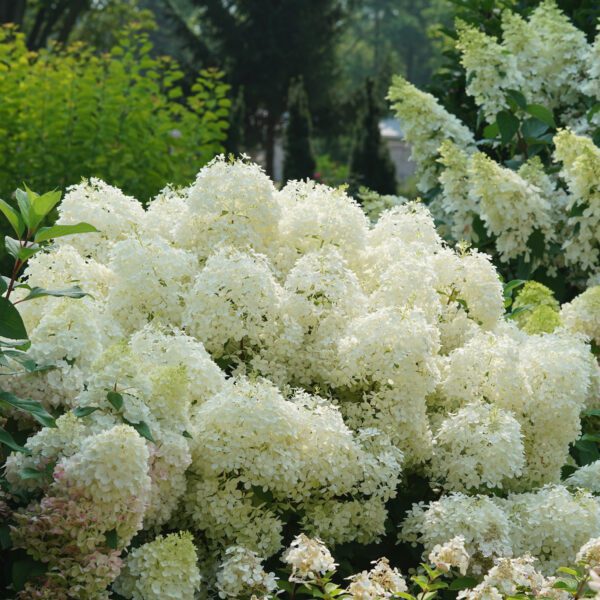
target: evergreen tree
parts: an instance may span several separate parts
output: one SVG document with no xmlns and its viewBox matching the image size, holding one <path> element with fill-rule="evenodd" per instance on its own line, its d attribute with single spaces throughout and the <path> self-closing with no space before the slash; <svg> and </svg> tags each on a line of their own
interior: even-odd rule
<svg viewBox="0 0 600 600">
<path fill-rule="evenodd" d="M 381 194 L 392 194 L 396 193 L 395 169 L 390 157 L 388 149 L 381 137 L 379 126 L 381 112 L 375 97 L 373 80 L 368 79 L 366 83 L 363 111 L 358 123 L 350 163 L 350 180 L 355 191 L 359 186 L 364 186 Z"/>
<path fill-rule="evenodd" d="M 337 80 L 337 44 L 344 24 L 347 4 L 344 0 L 208 0 L 187 0 L 186 4 L 194 8 L 187 15 L 178 9 L 179 1 L 167 0 L 174 15 L 178 15 L 180 36 L 190 47 L 209 48 L 211 56 L 203 65 L 210 64 L 223 70 L 234 88 L 244 87 L 244 98 L 246 110 L 246 141 L 249 146 L 257 145 L 265 149 L 266 172 L 273 175 L 274 148 L 282 117 L 286 110 L 286 98 L 291 79 L 302 76 L 313 111 L 325 112 L 333 106 L 332 96 Z"/>
<path fill-rule="evenodd" d="M 315 172 L 316 164 L 311 145 L 311 131 L 312 127 L 307 97 L 302 78 L 300 77 L 291 82 L 288 94 L 288 122 L 285 130 L 283 178 L 284 182 L 288 180 L 312 178 Z"/>
</svg>

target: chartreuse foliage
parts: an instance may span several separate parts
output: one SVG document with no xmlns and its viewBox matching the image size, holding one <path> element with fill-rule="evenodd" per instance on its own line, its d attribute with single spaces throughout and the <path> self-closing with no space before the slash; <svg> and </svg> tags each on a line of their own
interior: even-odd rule
<svg viewBox="0 0 600 600">
<path fill-rule="evenodd" d="M 108 53 L 99 55 L 80 43 L 66 48 L 54 47 L 34 53 L 27 50 L 23 35 L 10 26 L 0 28 L 0 153 L 0 193 L 6 197 L 25 180 L 34 189 L 62 188 L 79 182 L 82 177 L 102 177 L 146 201 L 167 184 L 180 184 L 190 179 L 200 167 L 222 150 L 227 130 L 230 101 L 227 97 L 228 87 L 222 80 L 222 74 L 213 70 L 203 70 L 185 97 L 181 85 L 184 76 L 174 61 L 166 57 L 156 58 L 151 54 L 151 45 L 146 34 L 124 33 L 120 43 Z"/>
</svg>

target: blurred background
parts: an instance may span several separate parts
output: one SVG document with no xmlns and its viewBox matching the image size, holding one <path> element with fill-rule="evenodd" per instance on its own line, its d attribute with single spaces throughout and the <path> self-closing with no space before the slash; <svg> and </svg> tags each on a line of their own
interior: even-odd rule
<svg viewBox="0 0 600 600">
<path fill-rule="evenodd" d="M 526 15 L 539 2 L 531 0 L 0 0 L 0 197 L 8 197 L 23 181 L 36 191 L 65 187 L 89 176 L 100 177 L 145 202 L 167 184 L 186 184 L 216 153 L 248 154 L 279 182 L 308 177 L 332 185 L 349 184 L 351 193 L 363 186 L 382 194 L 414 195 L 413 169 L 402 133 L 402 124 L 390 113 L 385 99 L 392 75 L 398 73 L 420 87 L 434 93 L 446 107 L 476 130 L 476 110 L 464 92 L 465 82 L 453 44 L 455 18 L 474 23 L 488 33 L 498 33 L 500 11 L 509 7 Z M 597 11 L 595 0 L 559 1 L 560 6 L 592 39 Z"/>
</svg>

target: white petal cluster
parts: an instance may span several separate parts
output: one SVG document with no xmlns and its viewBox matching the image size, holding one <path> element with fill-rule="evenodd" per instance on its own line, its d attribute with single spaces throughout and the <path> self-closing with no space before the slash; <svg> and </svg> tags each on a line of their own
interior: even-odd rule
<svg viewBox="0 0 600 600">
<path fill-rule="evenodd" d="M 439 571 L 448 572 L 452 567 L 457 568 L 462 575 L 466 574 L 469 565 L 470 557 L 465 548 L 465 540 L 463 536 L 457 536 L 443 544 L 438 544 L 434 546 L 428 557 L 430 563 L 434 565 Z"/>
<path fill-rule="evenodd" d="M 201 578 L 197 563 L 198 558 L 191 534 L 187 532 L 181 532 L 159 537 L 133 550 L 126 558 L 122 572 L 113 587 L 121 596 L 134 600 L 193 600 L 195 592 L 199 589 Z"/>
<path fill-rule="evenodd" d="M 226 551 L 217 573 L 216 584 L 219 598 L 232 598 L 236 599 L 256 597 L 266 600 L 277 587 L 275 574 L 264 571 L 261 558 L 255 553 L 245 548 L 238 546 L 230 546 Z"/>
<path fill-rule="evenodd" d="M 407 588 L 406 583 L 398 569 L 390 567 L 388 559 L 383 558 L 373 562 L 374 566 L 370 571 L 363 571 L 348 578 L 351 582 L 347 589 L 350 598 L 357 600 L 379 600 L 396 597 L 396 594 L 407 592 Z"/>
<path fill-rule="evenodd" d="M 436 174 L 437 170 L 435 160 L 440 146 L 443 140 L 449 139 L 463 149 L 474 146 L 474 139 L 470 131 L 453 115 L 447 112 L 432 95 L 419 90 L 402 77 L 397 76 L 393 79 L 388 98 L 402 123 L 403 133 L 406 140 L 411 146 L 411 159 L 417 167 L 418 183 L 418 188 L 424 192 L 434 187 L 436 180 Z"/>
<path fill-rule="evenodd" d="M 565 480 L 565 485 L 586 489 L 596 494 L 600 494 L 600 460 L 596 460 L 590 464 L 580 467 Z"/>
<path fill-rule="evenodd" d="M 414 543 L 419 542 L 425 546 L 424 557 L 428 556 L 437 547 L 458 536 L 462 536 L 464 540 L 464 548 L 470 557 L 470 570 L 475 574 L 481 573 L 491 566 L 496 558 L 512 556 L 511 528 L 507 514 L 494 500 L 486 496 L 468 496 L 462 493 L 452 493 L 428 505 L 420 503 L 413 506 L 402 526 L 401 539 Z"/>
<path fill-rule="evenodd" d="M 498 599 L 516 595 L 520 592 L 528 592 L 545 597 L 554 597 L 551 588 L 548 584 L 548 580 L 534 568 L 535 559 L 530 556 L 526 555 L 518 558 L 502 558 L 497 560 L 495 565 L 485 575 L 481 583 L 472 589 L 459 592 L 458 598 L 468 600 Z M 542 590 L 549 592 L 541 594 Z"/>
<path fill-rule="evenodd" d="M 569 303 L 563 305 L 561 311 L 561 320 L 565 327 L 571 331 L 584 334 L 597 345 L 600 346 L 600 284 L 589 288 L 579 295 Z"/>
<path fill-rule="evenodd" d="M 592 538 L 582 546 L 577 554 L 576 561 L 583 563 L 589 567 L 594 568 L 600 566 L 600 538 Z"/>
<path fill-rule="evenodd" d="M 315 581 L 330 572 L 334 571 L 337 565 L 326 546 L 317 538 L 310 538 L 303 534 L 299 534 L 292 542 L 290 546 L 282 556 L 282 561 L 290 566 L 292 570 L 289 580 L 293 582 L 302 583 Z"/>
<path fill-rule="evenodd" d="M 511 412 L 486 403 L 468 404 L 444 420 L 434 437 L 434 451 L 431 466 L 433 478 L 449 489 L 459 491 L 477 490 L 483 487 L 494 488 L 501 488 L 504 481 L 521 475 L 525 460 L 523 438 L 520 424 Z"/>
</svg>

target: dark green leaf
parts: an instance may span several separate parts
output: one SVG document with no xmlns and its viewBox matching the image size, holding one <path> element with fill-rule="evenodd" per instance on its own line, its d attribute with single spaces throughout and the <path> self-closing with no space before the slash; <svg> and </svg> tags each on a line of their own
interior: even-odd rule
<svg viewBox="0 0 600 600">
<path fill-rule="evenodd" d="M 80 298 L 89 295 L 78 286 L 72 286 L 74 287 L 60 290 L 48 290 L 38 287 L 32 287 L 30 293 L 21 301 L 28 301 L 37 298 L 48 296 L 59 297 Z"/>
<path fill-rule="evenodd" d="M 50 227 L 41 228 L 36 234 L 34 240 L 36 242 L 42 242 L 59 237 L 76 234 L 98 232 L 98 230 L 93 226 L 87 223 L 82 222 L 74 225 L 57 225 Z"/>
<path fill-rule="evenodd" d="M 0 394 L 0 404 L 3 403 L 7 404 L 19 410 L 29 413 L 41 424 L 48 427 L 56 427 L 55 420 L 38 401 L 28 400 L 18 398 L 9 392 L 3 391 Z"/>
<path fill-rule="evenodd" d="M 132 427 L 143 437 L 151 442 L 156 443 L 154 439 L 150 430 L 149 426 L 143 421 L 136 423 L 131 422 L 124 418 L 123 419 L 124 422 Z"/>
<path fill-rule="evenodd" d="M 184 430 L 182 434 L 183 436 L 184 437 L 192 439 L 192 435 L 186 430 Z"/>
<path fill-rule="evenodd" d="M 12 542 L 10 534 L 10 529 L 8 524 L 2 524 L 0 527 L 0 548 L 3 550 L 7 550 L 12 546 Z"/>
<path fill-rule="evenodd" d="M 457 591 L 465 589 L 470 589 L 476 586 L 479 582 L 475 579 L 470 577 L 459 577 L 451 582 L 449 586 L 449 590 Z"/>
<path fill-rule="evenodd" d="M 116 528 L 111 530 L 107 532 L 106 531 L 105 537 L 107 546 L 112 549 L 117 549 L 118 545 L 118 536 Z"/>
<path fill-rule="evenodd" d="M 45 574 L 47 569 L 47 565 L 29 558 L 13 562 L 11 572 L 13 585 L 16 591 L 22 591 L 27 582 L 32 580 Z"/>
<path fill-rule="evenodd" d="M 8 285 L 5 278 L 4 277 L 0 277 L 0 295 L 2 295 L 7 291 L 8 287 Z"/>
<path fill-rule="evenodd" d="M 25 261 L 40 250 L 40 247 L 36 244 L 31 244 L 27 246 L 22 246 L 19 241 L 5 235 L 5 246 L 8 253 L 16 259 L 23 261 Z"/>
<path fill-rule="evenodd" d="M 586 433 L 581 436 L 580 440 L 582 441 L 600 443 L 600 434 L 596 434 Z"/>
<path fill-rule="evenodd" d="M 9 300 L 4 297 L 0 297 L 0 337 L 7 338 L 13 340 L 27 340 L 27 333 L 21 316 L 16 308 Z"/>
<path fill-rule="evenodd" d="M 497 115 L 496 120 L 502 141 L 505 145 L 510 142 L 519 129 L 520 121 L 515 115 L 508 111 L 500 111 Z"/>
<path fill-rule="evenodd" d="M 11 449 L 15 451 L 24 453 L 29 455 L 29 451 L 24 447 L 18 444 L 14 439 L 10 433 L 6 431 L 3 427 L 0 427 L 0 442 Z"/>
<path fill-rule="evenodd" d="M 74 415 L 79 418 L 82 418 L 87 416 L 91 414 L 97 410 L 99 410 L 99 407 L 90 406 L 87 406 L 83 407 L 76 407 L 73 411 Z"/>
<path fill-rule="evenodd" d="M 113 391 L 109 391 L 107 394 L 107 399 L 110 404 L 118 411 L 122 409 L 124 401 L 123 397 L 120 393 Z"/>
<path fill-rule="evenodd" d="M 15 232 L 19 238 L 22 236 L 25 228 L 25 225 L 21 216 L 16 210 L 5 201 L 0 199 L 0 210 L 4 215 L 7 219 Z"/>
<path fill-rule="evenodd" d="M 600 417 L 600 409 L 590 409 L 583 411 L 582 416 L 587 416 Z"/>
<path fill-rule="evenodd" d="M 544 134 L 548 131 L 548 125 L 536 118 L 532 117 L 523 121 L 522 126 L 522 132 L 523 136 L 527 139 L 534 139 L 538 138 Z"/>
<path fill-rule="evenodd" d="M 556 128 L 556 125 L 552 111 L 545 107 L 541 105 L 535 104 L 529 104 L 525 109 L 527 113 L 541 121 L 550 127 Z"/>
<path fill-rule="evenodd" d="M 511 90 L 507 90 L 506 94 L 509 99 L 513 101 L 516 106 L 524 110 L 526 109 L 527 103 L 525 96 L 517 90 Z"/>
</svg>

